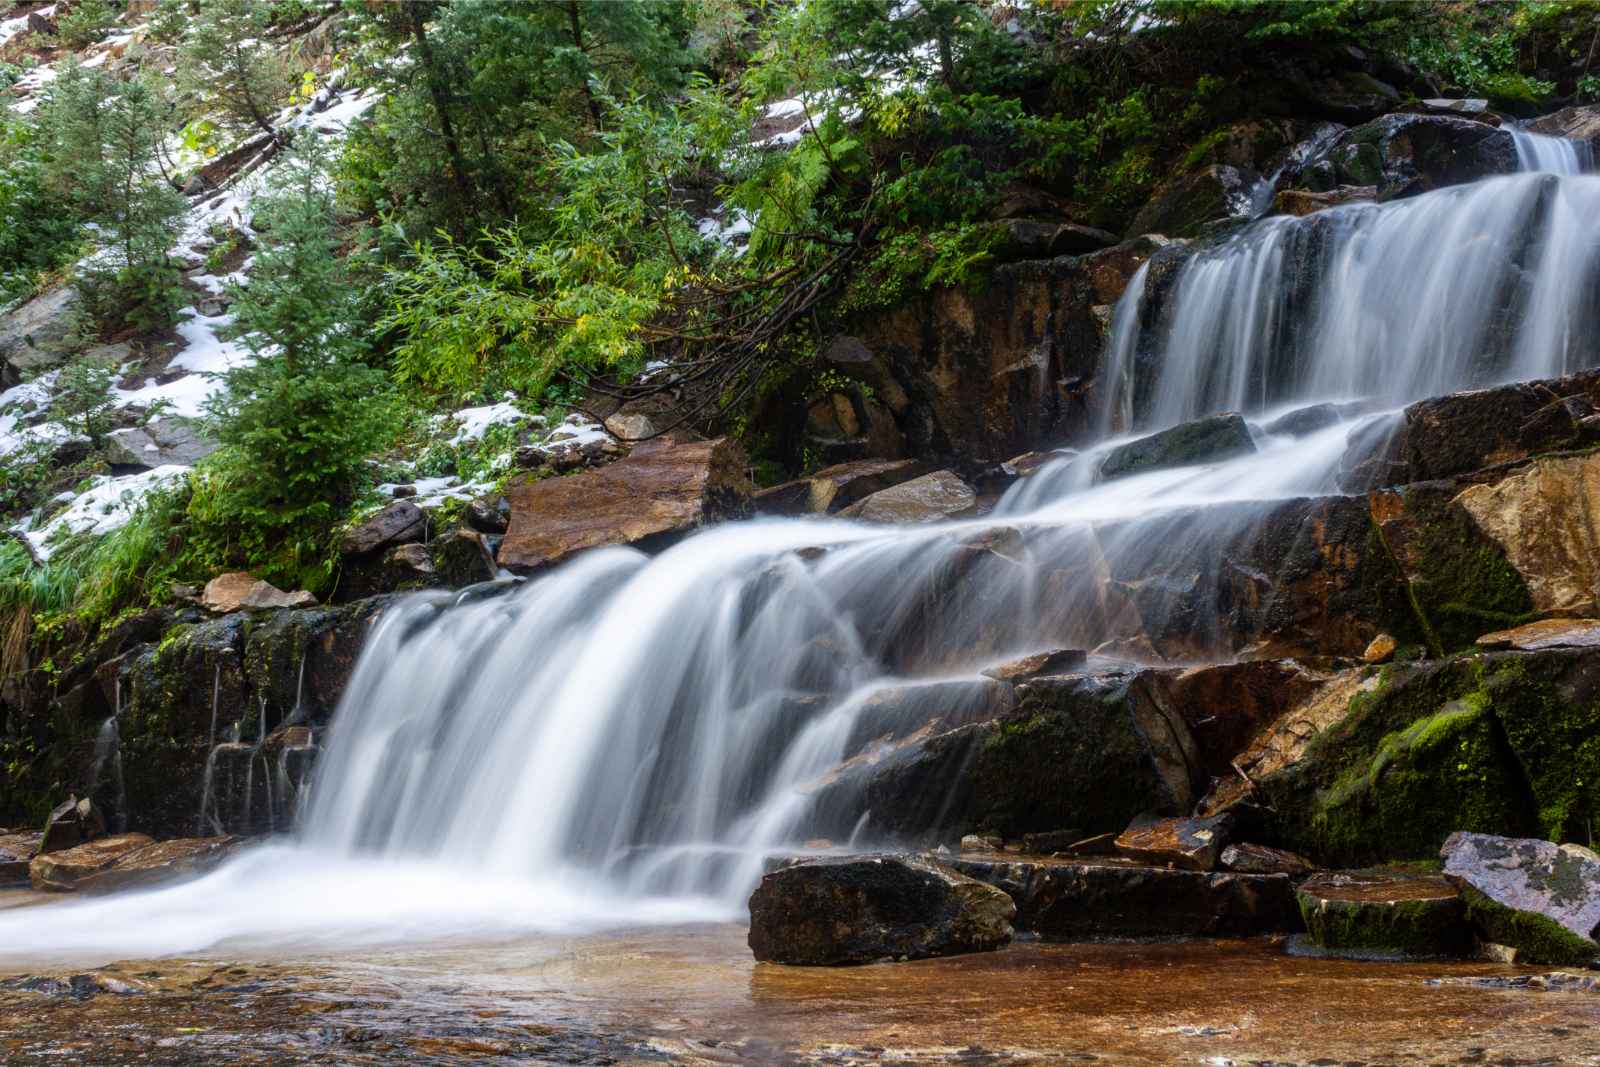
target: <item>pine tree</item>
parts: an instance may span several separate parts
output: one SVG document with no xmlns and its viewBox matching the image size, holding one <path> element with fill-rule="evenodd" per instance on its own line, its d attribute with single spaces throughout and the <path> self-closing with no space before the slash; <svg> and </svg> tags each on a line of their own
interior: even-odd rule
<svg viewBox="0 0 1600 1067">
<path fill-rule="evenodd" d="M 264 40 L 271 20 L 271 5 L 255 0 L 204 0 L 182 39 L 179 61 L 179 82 L 195 103 L 196 110 L 203 114 L 220 114 L 228 124 L 247 129 L 254 128 L 276 137 L 273 117 L 286 98 L 290 87 L 290 71 L 282 55 Z"/>
</svg>

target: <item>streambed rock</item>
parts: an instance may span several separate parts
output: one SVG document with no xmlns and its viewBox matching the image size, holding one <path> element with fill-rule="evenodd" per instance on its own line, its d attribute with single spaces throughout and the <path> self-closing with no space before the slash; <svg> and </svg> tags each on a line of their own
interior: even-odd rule
<svg viewBox="0 0 1600 1067">
<path fill-rule="evenodd" d="M 871 494 L 838 512 L 841 517 L 880 523 L 920 523 L 964 516 L 973 513 L 977 497 L 972 488 L 950 471 L 937 471 Z"/>
<path fill-rule="evenodd" d="M 30 880 L 35 890 L 64 892 L 73 890 L 78 882 L 113 865 L 122 857 L 153 842 L 148 835 L 140 833 L 127 833 L 104 837 L 65 850 L 38 855 L 31 861 L 29 871 Z"/>
<path fill-rule="evenodd" d="M 741 449 L 726 438 L 687 444 L 660 437 L 636 447 L 627 457 L 604 466 L 570 475 L 526 482 L 510 490 L 511 520 L 497 559 L 502 567 L 524 574 L 557 563 L 586 548 L 610 544 L 631 544 L 649 549 L 707 523 L 748 513 L 751 490 Z"/>
<path fill-rule="evenodd" d="M 1334 164 L 1334 180 L 1339 184 L 1377 187 L 1379 198 L 1385 200 L 1409 196 L 1494 175 L 1515 173 L 1518 166 L 1515 144 L 1510 132 L 1473 119 L 1444 115 L 1397 113 L 1383 116 L 1343 134 L 1327 155 Z"/>
<path fill-rule="evenodd" d="M 1308 860 L 1290 851 L 1249 843 L 1235 843 L 1227 846 L 1221 853 L 1220 862 L 1224 869 L 1240 873 L 1259 874 L 1284 874 L 1293 879 L 1298 879 L 1315 870 L 1315 865 Z"/>
<path fill-rule="evenodd" d="M 929 465 L 925 461 L 905 459 L 896 460 L 868 459 L 839 464 L 819 470 L 815 474 L 757 492 L 753 499 L 754 509 L 761 514 L 784 515 L 834 513 L 870 495 L 930 473 Z"/>
<path fill-rule="evenodd" d="M 1461 890 L 1473 920 L 1490 941 L 1515 947 L 1520 961 L 1560 965 L 1589 965 L 1600 957 L 1600 855 L 1578 845 L 1555 845 L 1548 841 L 1459 832 L 1447 839 L 1441 850 L 1445 876 Z"/>
<path fill-rule="evenodd" d="M 916 959 L 998 949 L 1010 942 L 1016 906 L 1006 893 L 925 858 L 882 854 L 805 861 L 767 873 L 751 897 L 749 945 L 757 960 L 797 965 L 861 964 L 888 959 Z"/>
<path fill-rule="evenodd" d="M 1261 875 L 1155 868 L 1112 857 L 1078 859 L 1036 858 L 1013 860 L 957 856 L 946 861 L 953 869 L 1005 891 L 1017 903 L 1016 929 L 1050 940 L 1074 940 L 1099 937 L 1247 936 L 1293 930 L 1297 924 L 1291 880 L 1283 874 Z"/>
<path fill-rule="evenodd" d="M 1117 837 L 1115 845 L 1119 853 L 1138 863 L 1210 872 L 1216 868 L 1232 830 L 1232 818 L 1227 813 L 1215 816 L 1195 818 L 1190 817 L 1165 819 L 1134 824 Z"/>
<path fill-rule="evenodd" d="M 26 884 L 29 879 L 29 867 L 32 857 L 38 853 L 43 834 L 35 831 L 0 833 L 0 886 L 18 883 Z"/>
<path fill-rule="evenodd" d="M 1408 958 L 1463 955 L 1472 943 L 1464 903 L 1453 885 L 1441 877 L 1384 871 L 1355 871 L 1318 874 L 1301 884 L 1295 894 L 1311 946 L 1338 954 L 1377 954 Z"/>
<path fill-rule="evenodd" d="M 150 843 L 120 854 L 109 866 L 78 878 L 72 888 L 85 893 L 104 893 L 144 887 L 203 873 L 215 866 L 238 849 L 244 843 L 240 838 L 224 835 L 214 837 L 179 839 Z"/>
<path fill-rule="evenodd" d="M 1600 106 L 1593 103 L 1566 107 L 1531 121 L 1527 127 L 1530 132 L 1565 138 L 1583 143 L 1591 153 L 1591 158 L 1600 154 Z"/>
</svg>

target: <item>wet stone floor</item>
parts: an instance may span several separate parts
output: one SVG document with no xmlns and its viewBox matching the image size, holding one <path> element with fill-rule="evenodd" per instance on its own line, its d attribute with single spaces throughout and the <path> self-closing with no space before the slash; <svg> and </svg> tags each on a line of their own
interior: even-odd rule
<svg viewBox="0 0 1600 1067">
<path fill-rule="evenodd" d="M 595 1063 L 1013 1064 L 1046 1063 L 1245 1065 L 1600 1065 L 1600 992 L 1484 987 L 1465 978 L 1507 979 L 1531 970 L 1483 963 L 1362 963 L 1291 957 L 1274 941 L 1055 945 L 1024 942 L 1000 953 L 847 969 L 792 969 L 752 962 L 738 926 L 716 925 L 472 945 L 441 945 L 244 961 L 224 958 L 123 962 L 92 968 L 0 963 L 0 1062 L 7 1065 Z"/>
</svg>

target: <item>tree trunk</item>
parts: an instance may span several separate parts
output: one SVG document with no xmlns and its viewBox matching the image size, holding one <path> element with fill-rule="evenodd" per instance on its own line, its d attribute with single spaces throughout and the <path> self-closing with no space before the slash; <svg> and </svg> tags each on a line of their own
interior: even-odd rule
<svg viewBox="0 0 1600 1067">
<path fill-rule="evenodd" d="M 578 0 L 568 0 L 567 8 L 570 28 L 574 45 L 580 53 L 587 55 L 583 37 Z M 602 123 L 602 117 L 598 100 L 594 97 L 588 82 L 587 71 L 582 73 L 582 90 L 595 127 L 599 129 Z"/>
<path fill-rule="evenodd" d="M 427 80 L 430 96 L 439 120 L 441 132 L 451 163 L 456 185 L 465 211 L 473 211 L 473 186 L 450 114 L 446 95 L 425 30 L 427 5 L 411 1 L 407 6 L 413 40 Z"/>
</svg>

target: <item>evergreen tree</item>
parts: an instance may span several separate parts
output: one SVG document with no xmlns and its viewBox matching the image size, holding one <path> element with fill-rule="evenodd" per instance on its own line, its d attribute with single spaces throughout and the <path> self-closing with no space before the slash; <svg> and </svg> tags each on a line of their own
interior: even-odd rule
<svg viewBox="0 0 1600 1067">
<path fill-rule="evenodd" d="M 290 75 L 286 61 L 265 39 L 271 19 L 271 5 L 255 0 L 203 0 L 183 35 L 179 58 L 180 83 L 201 114 L 222 116 L 229 125 L 276 134 L 272 119 L 289 93 Z"/>
<path fill-rule="evenodd" d="M 252 203 L 257 225 L 265 235 L 247 284 L 232 291 L 236 331 L 253 359 L 220 375 L 224 389 L 207 402 L 212 431 L 223 447 L 209 468 L 198 474 L 190 508 L 200 552 L 217 563 L 259 567 L 265 575 L 314 588 L 324 586 L 332 574 L 328 538 L 359 490 L 367 457 L 392 429 L 395 407 L 385 374 L 361 361 L 367 346 L 358 321 L 358 290 L 349 279 L 339 245 L 335 199 L 317 138 L 305 133 L 275 170 L 269 192 Z"/>
</svg>

